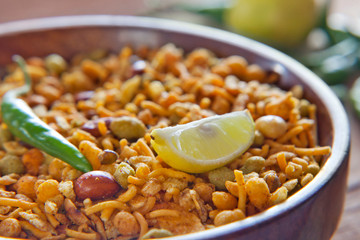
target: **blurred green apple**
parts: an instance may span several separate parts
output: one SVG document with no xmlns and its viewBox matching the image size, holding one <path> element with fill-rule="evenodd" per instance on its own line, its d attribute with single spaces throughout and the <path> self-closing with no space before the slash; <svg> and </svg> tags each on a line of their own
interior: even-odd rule
<svg viewBox="0 0 360 240">
<path fill-rule="evenodd" d="M 318 13 L 315 0 L 234 0 L 232 6 L 224 13 L 224 22 L 235 31 L 239 33 L 274 46 L 279 48 L 288 49 L 300 45 L 307 35 L 317 22 L 317 15 Z"/>
</svg>

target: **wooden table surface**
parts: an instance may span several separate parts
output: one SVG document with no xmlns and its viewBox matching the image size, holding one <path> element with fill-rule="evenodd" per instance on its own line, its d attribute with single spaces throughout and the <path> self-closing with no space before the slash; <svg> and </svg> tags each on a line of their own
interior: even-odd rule
<svg viewBox="0 0 360 240">
<path fill-rule="evenodd" d="M 157 0 L 106 0 L 100 1 L 78 0 L 74 1 L 70 0 L 57 1 L 51 0 L 36 0 L 26 1 L 0 0 L 0 23 L 14 20 L 53 16 L 87 14 L 115 14 L 136 15 L 144 13 L 145 10 L 157 5 L 171 4 L 171 3 L 180 0 L 169 0 L 165 1 Z M 360 225 L 359 221 L 360 215 L 360 163 L 359 159 L 360 153 L 360 120 L 356 117 L 349 107 L 347 107 L 351 129 L 352 138 L 351 141 L 352 148 L 350 156 L 350 167 L 346 200 L 344 211 L 340 224 L 332 239 L 335 240 L 351 240 L 360 239 Z M 360 20 L 360 0 L 332 0 L 331 11 L 336 12 L 344 13 L 352 18 Z"/>
</svg>

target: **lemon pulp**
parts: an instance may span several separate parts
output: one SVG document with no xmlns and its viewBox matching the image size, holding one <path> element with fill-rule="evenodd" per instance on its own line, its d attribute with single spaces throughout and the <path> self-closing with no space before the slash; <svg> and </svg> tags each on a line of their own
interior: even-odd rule
<svg viewBox="0 0 360 240">
<path fill-rule="evenodd" d="M 213 116 L 181 125 L 159 129 L 156 129 L 151 132 L 152 139 L 151 144 L 154 149 L 162 160 L 172 167 L 179 170 L 192 173 L 199 173 L 209 171 L 225 165 L 233 160 L 247 150 L 253 142 L 254 136 L 254 122 L 249 112 L 246 110 Z"/>
</svg>

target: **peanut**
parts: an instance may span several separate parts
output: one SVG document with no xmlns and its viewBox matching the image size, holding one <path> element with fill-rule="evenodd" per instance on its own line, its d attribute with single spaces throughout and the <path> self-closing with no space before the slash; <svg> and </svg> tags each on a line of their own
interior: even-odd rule
<svg viewBox="0 0 360 240">
<path fill-rule="evenodd" d="M 92 200 L 96 200 L 103 199 L 114 196 L 118 192 L 119 192 L 121 188 L 112 175 L 106 172 L 102 171 L 92 171 L 86 173 L 82 175 L 75 181 L 74 188 L 76 195 L 79 200 L 83 200 L 89 198 Z"/>
</svg>

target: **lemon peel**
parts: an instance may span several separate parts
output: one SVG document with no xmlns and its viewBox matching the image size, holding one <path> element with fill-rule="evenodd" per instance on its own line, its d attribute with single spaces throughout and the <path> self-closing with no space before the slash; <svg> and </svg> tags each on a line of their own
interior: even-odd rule
<svg viewBox="0 0 360 240">
<path fill-rule="evenodd" d="M 225 11 L 224 18 L 225 23 L 234 30 L 239 33 L 266 43 L 279 48 L 288 49 L 298 46 L 302 43 L 307 35 L 314 27 L 318 19 L 317 1 L 313 0 L 287 1 L 289 0 L 234 0 L 232 7 Z"/>
<path fill-rule="evenodd" d="M 209 171 L 223 166 L 229 163 L 248 149 L 253 142 L 255 133 L 255 124 L 248 110 L 227 113 L 222 115 L 217 115 L 205 118 L 185 124 L 158 129 L 154 129 L 151 133 L 152 138 L 151 143 L 152 147 L 161 159 L 170 166 L 181 171 L 192 173 L 199 173 Z"/>
</svg>

